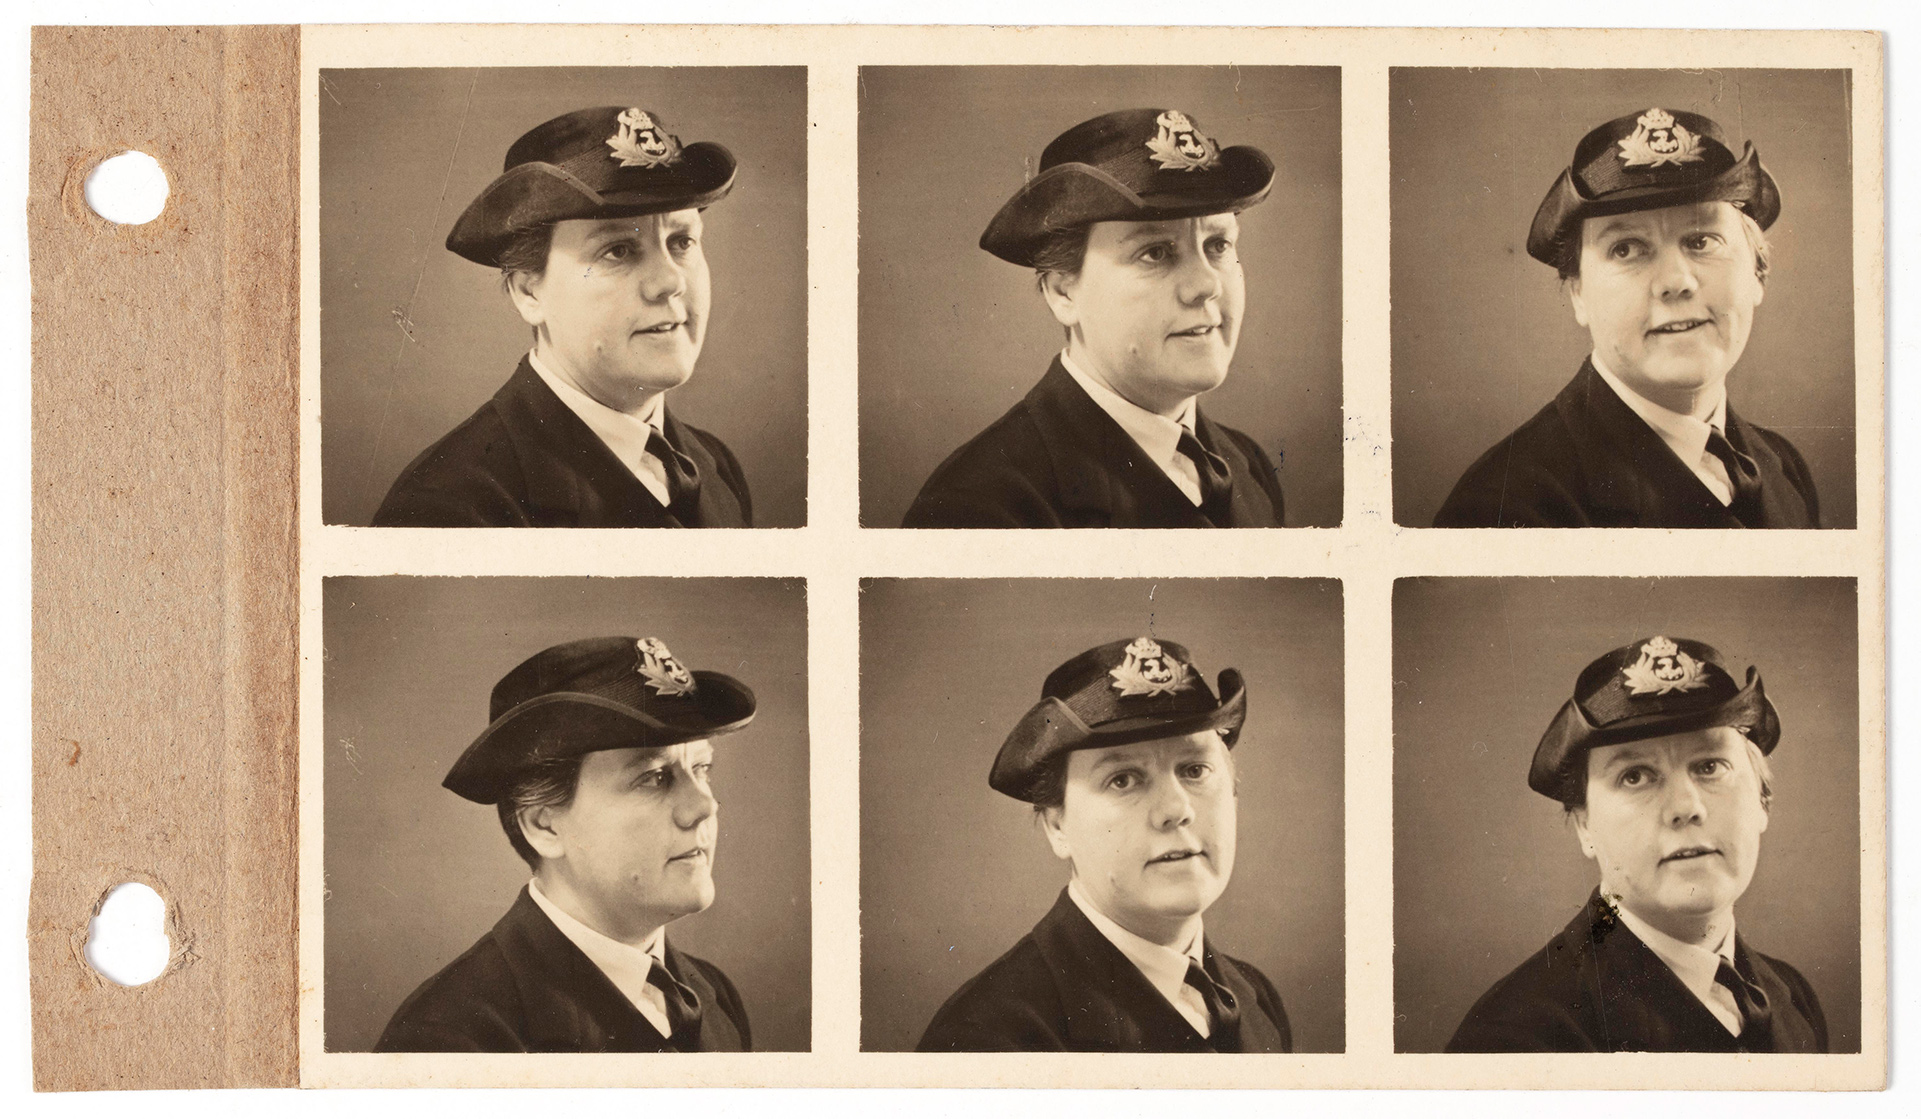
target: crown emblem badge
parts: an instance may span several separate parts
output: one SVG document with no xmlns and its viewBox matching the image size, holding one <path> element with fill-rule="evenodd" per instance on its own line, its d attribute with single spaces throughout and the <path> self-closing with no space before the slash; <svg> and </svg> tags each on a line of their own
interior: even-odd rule
<svg viewBox="0 0 1921 1119">
<path fill-rule="evenodd" d="M 1666 164 L 1678 165 L 1703 160 L 1699 137 L 1676 122 L 1671 113 L 1656 107 L 1637 118 L 1635 131 L 1618 142 L 1625 167 L 1640 167 L 1657 168 Z"/>
<path fill-rule="evenodd" d="M 660 697 L 691 695 L 696 691 L 696 681 L 691 673 L 658 638 L 648 637 L 637 641 L 637 671 Z"/>
<path fill-rule="evenodd" d="M 1218 147 L 1213 139 L 1202 134 L 1182 112 L 1167 109 L 1156 118 L 1157 135 L 1146 141 L 1146 146 L 1161 169 L 1191 171 L 1211 169 L 1220 163 Z"/>
<path fill-rule="evenodd" d="M 1658 636 L 1643 644 L 1638 661 L 1622 669 L 1624 681 L 1633 695 L 1653 694 L 1662 695 L 1677 691 L 1686 692 L 1707 686 L 1702 663 L 1679 649 L 1676 643 L 1664 636 Z"/>
<path fill-rule="evenodd" d="M 1131 642 L 1125 649 L 1123 662 L 1109 673 L 1114 688 L 1123 696 L 1152 696 L 1177 693 L 1192 686 L 1190 667 L 1166 654 L 1158 643 L 1143 636 Z"/>
<path fill-rule="evenodd" d="M 654 168 L 673 165 L 681 158 L 681 146 L 677 137 L 667 134 L 648 113 L 638 108 L 629 108 L 622 111 L 617 118 L 618 132 L 605 142 L 611 150 L 610 158 L 618 159 L 620 167 Z"/>
</svg>

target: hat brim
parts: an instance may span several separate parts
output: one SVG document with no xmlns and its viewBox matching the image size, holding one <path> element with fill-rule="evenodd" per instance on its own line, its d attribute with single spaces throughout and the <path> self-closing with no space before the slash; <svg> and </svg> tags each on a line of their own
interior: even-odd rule
<svg viewBox="0 0 1921 1119">
<path fill-rule="evenodd" d="M 659 716 L 602 696 L 579 692 L 550 692 L 525 701 L 500 716 L 469 745 L 444 778 L 442 785 L 463 798 L 484 804 L 495 803 L 507 794 L 517 776 L 532 766 L 609 749 L 659 748 L 736 732 L 750 723 L 758 706 L 751 690 L 742 682 L 720 673 L 698 670 L 692 673 L 697 687 L 670 716 Z"/>
<path fill-rule="evenodd" d="M 734 157 L 720 144 L 701 142 L 686 145 L 674 167 L 626 174 L 617 179 L 617 189 L 598 191 L 561 166 L 536 161 L 515 166 L 492 181 L 464 210 L 447 237 L 446 248 L 462 257 L 490 267 L 498 267 L 499 255 L 518 234 L 562 220 L 612 218 L 702 208 L 728 195 L 738 170 Z"/>
<path fill-rule="evenodd" d="M 1759 670 L 1749 667 L 1746 687 L 1717 706 L 1696 711 L 1635 716 L 1599 728 L 1590 723 L 1580 705 L 1571 699 L 1563 705 L 1537 747 L 1528 778 L 1530 789 L 1566 804 L 1580 801 L 1579 786 L 1586 784 L 1586 755 L 1591 749 L 1721 726 L 1740 728 L 1765 756 L 1778 744 L 1780 729 L 1778 714 L 1766 696 Z"/>
<path fill-rule="evenodd" d="M 1102 221 L 1151 221 L 1241 211 L 1266 200 L 1276 175 L 1272 161 L 1259 149 L 1243 145 L 1221 150 L 1219 167 L 1204 173 L 1168 173 L 1160 176 L 1170 189 L 1137 193 L 1103 170 L 1085 163 L 1064 163 L 1048 169 L 1024 184 L 1000 209 L 981 236 L 980 247 L 999 258 L 1021 266 L 1033 267 L 1033 254 L 1047 238 L 1062 231 Z"/>
<path fill-rule="evenodd" d="M 1215 709 L 1176 716 L 1150 716 L 1117 720 L 1093 729 L 1060 700 L 1049 696 L 1030 709 L 1003 744 L 990 771 L 989 787 L 1013 798 L 1034 803 L 1048 767 L 1059 757 L 1073 751 L 1178 737 L 1210 730 L 1219 730 L 1227 747 L 1233 749 L 1246 717 L 1246 686 L 1240 673 L 1232 668 L 1223 670 L 1218 679 L 1221 700 Z"/>
<path fill-rule="evenodd" d="M 1584 195 L 1574 180 L 1571 170 L 1565 168 L 1538 208 L 1528 235 L 1527 252 L 1536 259 L 1551 265 L 1558 265 L 1563 246 L 1572 238 L 1578 240 L 1584 219 L 1710 201 L 1728 201 L 1741 207 L 1763 231 L 1773 224 L 1781 210 L 1778 188 L 1751 143 L 1745 146 L 1742 157 L 1719 175 L 1698 183 L 1675 186 L 1652 186 L 1620 190 L 1595 199 Z"/>
</svg>

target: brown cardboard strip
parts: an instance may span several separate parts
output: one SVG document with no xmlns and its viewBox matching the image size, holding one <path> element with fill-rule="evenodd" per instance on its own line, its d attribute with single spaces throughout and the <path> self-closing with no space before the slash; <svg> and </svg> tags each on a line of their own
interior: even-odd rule
<svg viewBox="0 0 1921 1119">
<path fill-rule="evenodd" d="M 151 28 L 38 28 L 34 34 L 28 219 L 33 293 L 33 875 L 29 925 L 35 1087 L 45 1090 L 291 1085 L 295 1079 L 295 489 L 297 460 L 298 30 L 294 28 Z M 167 901 L 175 953 L 168 970 L 150 985 L 123 989 L 96 975 L 80 954 L 90 916 L 108 890 L 126 879 L 150 883 Z M 114 226 L 85 205 L 83 180 L 97 160 L 130 148 L 152 154 L 168 172 L 172 192 L 164 214 L 145 226 Z"/>
</svg>

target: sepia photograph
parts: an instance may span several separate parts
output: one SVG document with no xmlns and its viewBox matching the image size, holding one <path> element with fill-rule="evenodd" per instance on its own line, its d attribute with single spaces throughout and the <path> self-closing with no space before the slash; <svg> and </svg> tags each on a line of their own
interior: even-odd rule
<svg viewBox="0 0 1921 1119">
<path fill-rule="evenodd" d="M 1345 1035 L 1342 592 L 1331 579 L 1128 580 L 864 580 L 861 601 L 861 1041 L 864 1051 L 1285 1053 L 1343 1051 Z"/>
<path fill-rule="evenodd" d="M 859 83 L 861 524 L 873 528 L 1237 528 L 1339 525 L 1342 509 L 1341 73 L 1337 67 L 863 66 Z"/>
<path fill-rule="evenodd" d="M 1857 588 L 1853 578 L 1426 578 L 1397 580 L 1394 597 L 1394 1047 L 1401 1053 L 1643 1052 L 1854 1053 L 1862 1051 L 1862 895 Z"/>
<path fill-rule="evenodd" d="M 811 943 L 805 592 L 800 579 L 447 578 L 384 576 L 325 580 L 324 1035 L 328 1052 L 598 1053 L 804 1051 L 811 1047 Z"/>
<path fill-rule="evenodd" d="M 392 527 L 796 527 L 806 523 L 806 72 L 804 67 L 465 68 L 325 69 L 319 73 L 319 203 L 323 517 L 327 523 Z"/>
<path fill-rule="evenodd" d="M 1396 523 L 1421 527 L 1853 528 L 1856 524 L 1853 77 L 1849 70 L 1390 69 L 1393 490 Z"/>
</svg>

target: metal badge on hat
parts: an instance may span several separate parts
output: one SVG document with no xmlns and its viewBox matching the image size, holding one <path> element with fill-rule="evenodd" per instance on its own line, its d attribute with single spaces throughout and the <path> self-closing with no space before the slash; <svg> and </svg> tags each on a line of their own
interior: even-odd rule
<svg viewBox="0 0 1921 1119">
<path fill-rule="evenodd" d="M 1156 120 L 1157 135 L 1145 142 L 1161 169 L 1190 171 L 1210 169 L 1219 163 L 1218 147 L 1213 139 L 1200 133 L 1183 113 L 1173 110 L 1161 112 Z"/>
<path fill-rule="evenodd" d="M 1672 115 L 1657 106 L 1637 118 L 1635 132 L 1619 141 L 1620 155 L 1626 167 L 1654 167 L 1700 161 L 1704 158 L 1700 151 L 1700 142 L 1697 136 L 1676 122 Z"/>
<path fill-rule="evenodd" d="M 1658 635 L 1642 646 L 1639 659 L 1622 670 L 1624 681 L 1633 695 L 1650 694 L 1663 695 L 1676 691 L 1689 691 L 1706 686 L 1704 668 L 1701 663 L 1679 649 L 1673 641 Z"/>
<path fill-rule="evenodd" d="M 628 108 L 618 115 L 619 131 L 605 142 L 612 150 L 610 158 L 617 158 L 621 167 L 653 168 L 672 165 L 680 159 L 681 147 L 677 137 L 665 133 L 648 113 L 638 108 Z"/>
<path fill-rule="evenodd" d="M 649 636 L 636 642 L 638 661 L 636 670 L 660 696 L 678 696 L 694 694 L 696 682 L 691 674 L 660 640 Z"/>
<path fill-rule="evenodd" d="M 1183 691 L 1192 686 L 1190 667 L 1166 654 L 1158 643 L 1149 638 L 1143 637 L 1135 640 L 1126 647 L 1122 664 L 1110 671 L 1114 688 L 1123 696 L 1155 696 Z"/>
</svg>

